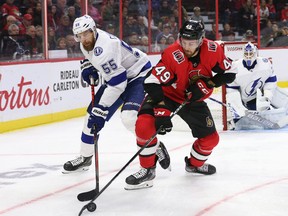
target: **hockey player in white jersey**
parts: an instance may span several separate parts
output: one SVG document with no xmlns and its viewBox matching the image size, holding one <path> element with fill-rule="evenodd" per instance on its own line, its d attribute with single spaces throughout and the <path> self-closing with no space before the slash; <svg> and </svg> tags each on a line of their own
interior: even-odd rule
<svg viewBox="0 0 288 216">
<path fill-rule="evenodd" d="M 260 120 L 259 123 L 246 118 L 248 112 L 261 116 L 262 118 L 278 124 L 281 120 L 281 125 L 285 125 L 287 120 L 288 100 L 288 94 L 283 90 L 277 87 L 277 76 L 275 75 L 271 61 L 267 58 L 258 56 L 258 51 L 256 46 L 250 42 L 244 45 L 243 54 L 243 58 L 237 60 L 233 62 L 239 70 L 233 83 L 227 84 L 227 103 L 231 106 L 233 121 L 229 122 L 233 129 L 268 129 L 269 127 L 262 124 Z"/>
<path fill-rule="evenodd" d="M 89 15 L 85 15 L 74 20 L 73 27 L 73 31 L 76 42 L 80 42 L 80 48 L 86 58 L 81 62 L 82 78 L 91 86 L 90 78 L 93 77 L 95 81 L 102 79 L 103 83 L 98 89 L 95 95 L 94 104 L 90 103 L 88 108 L 84 126 L 82 133 L 81 140 L 80 156 L 73 160 L 66 162 L 63 167 L 63 173 L 87 170 L 91 164 L 94 151 L 93 140 L 94 133 L 96 132 L 99 139 L 99 133 L 106 123 L 112 116 L 118 108 L 122 105 L 121 112 L 121 118 L 122 122 L 126 128 L 134 133 L 135 124 L 139 107 L 145 95 L 143 85 L 144 77 L 151 68 L 151 64 L 146 54 L 135 48 L 133 48 L 115 36 L 97 28 L 94 21 Z M 158 160 L 161 166 L 165 169 L 170 163 L 170 159 L 163 143 L 158 142 Z M 93 131 L 94 125 L 96 126 L 96 131 Z"/>
</svg>

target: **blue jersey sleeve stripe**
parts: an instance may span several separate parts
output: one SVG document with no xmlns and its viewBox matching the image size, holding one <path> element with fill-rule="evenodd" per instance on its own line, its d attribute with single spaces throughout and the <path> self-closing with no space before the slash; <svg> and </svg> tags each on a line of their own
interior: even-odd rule
<svg viewBox="0 0 288 216">
<path fill-rule="evenodd" d="M 277 77 L 275 76 L 271 77 L 269 77 L 265 82 L 265 83 L 272 82 L 276 82 L 277 81 Z"/>
<path fill-rule="evenodd" d="M 114 86 L 115 86 L 127 80 L 127 74 L 125 70 L 124 72 L 123 72 L 120 74 L 112 78 L 107 82 L 109 84 L 107 85 Z"/>
</svg>

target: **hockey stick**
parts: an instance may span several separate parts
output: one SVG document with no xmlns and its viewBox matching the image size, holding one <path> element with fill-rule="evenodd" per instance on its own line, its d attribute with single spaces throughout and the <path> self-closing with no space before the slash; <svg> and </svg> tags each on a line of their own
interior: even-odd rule
<svg viewBox="0 0 288 216">
<path fill-rule="evenodd" d="M 245 113 L 245 117 L 249 118 L 250 119 L 255 122 L 259 123 L 265 127 L 263 128 L 274 129 L 279 129 L 280 127 L 278 123 L 275 123 L 269 120 L 264 118 L 259 115 L 255 114 L 255 112 L 247 110 Z M 220 101 L 216 99 L 209 97 L 210 100 L 222 105 L 229 109 L 230 113 L 231 111 L 232 116 L 239 116 L 239 115 L 236 111 L 229 103 L 227 104 Z"/>
<path fill-rule="evenodd" d="M 99 167 L 98 150 L 98 139 L 96 127 L 97 127 L 95 123 L 92 127 L 93 127 L 94 134 L 93 136 L 94 148 L 95 166 L 95 179 L 96 183 L 95 188 L 93 191 L 94 194 L 92 195 L 96 196 L 99 192 Z M 91 89 L 91 94 L 92 100 L 91 104 L 93 108 L 94 105 L 95 99 L 95 86 L 94 79 L 91 75 L 90 77 Z M 80 201 L 88 201 L 80 194 L 78 194 L 77 199 Z"/>
<path fill-rule="evenodd" d="M 97 136 L 96 124 L 92 125 L 94 133 L 93 139 L 94 143 L 94 148 L 95 166 L 95 178 L 96 182 L 95 189 L 95 196 L 98 192 L 99 194 L 99 165 L 98 148 L 98 140 L 99 136 Z M 95 99 L 95 81 L 92 75 L 91 77 L 90 75 L 91 90 L 92 104 L 92 108 L 94 105 Z M 77 195 L 78 200 L 81 201 L 81 197 L 78 197 Z M 96 84 L 97 85 L 98 83 Z"/>
<path fill-rule="evenodd" d="M 94 202 L 109 186 L 122 172 L 122 171 L 126 169 L 129 164 L 148 146 L 162 129 L 163 126 L 161 125 L 158 129 L 151 137 L 132 157 L 115 175 L 96 195 L 95 190 L 94 188 L 93 190 L 86 192 L 84 192 L 80 194 L 81 196 L 86 198 L 86 200 L 90 200 L 87 204 L 83 206 L 78 215 L 79 216 L 81 216 L 84 210 L 86 209 L 90 212 L 94 212 L 95 211 L 97 207 L 95 203 Z M 171 119 L 184 107 L 189 100 L 187 99 L 171 114 L 170 119 Z"/>
</svg>

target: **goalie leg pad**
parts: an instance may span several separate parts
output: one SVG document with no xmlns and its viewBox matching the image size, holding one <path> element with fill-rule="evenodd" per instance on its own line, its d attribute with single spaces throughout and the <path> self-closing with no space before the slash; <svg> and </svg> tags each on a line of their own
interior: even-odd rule
<svg viewBox="0 0 288 216">
<path fill-rule="evenodd" d="M 288 109 L 288 93 L 287 89 L 285 92 L 285 89 L 282 89 L 278 87 L 274 90 L 273 94 L 274 92 L 271 103 L 274 107 L 278 108 L 285 107 L 287 111 Z"/>
<path fill-rule="evenodd" d="M 155 118 L 152 116 L 148 114 L 143 114 L 138 116 L 138 118 L 136 122 L 136 132 L 137 142 L 138 148 L 140 148 L 156 133 L 155 122 Z M 157 147 L 157 138 L 154 138 L 148 146 L 140 153 L 139 157 L 140 161 L 140 165 L 145 168 L 147 168 L 155 166 L 155 155 Z"/>
<path fill-rule="evenodd" d="M 242 103 L 242 98 L 241 100 L 240 92 L 237 90 L 231 90 L 231 88 L 229 92 L 227 92 L 227 104 L 229 104 L 227 116 L 232 115 L 230 116 L 234 119 L 238 119 L 245 115 L 245 110 L 247 110 Z M 229 110 L 230 109 L 232 110 Z"/>
</svg>

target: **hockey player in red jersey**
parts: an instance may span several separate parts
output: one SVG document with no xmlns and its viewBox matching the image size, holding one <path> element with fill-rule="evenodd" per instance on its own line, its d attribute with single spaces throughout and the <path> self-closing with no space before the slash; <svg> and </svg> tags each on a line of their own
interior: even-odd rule
<svg viewBox="0 0 288 216">
<path fill-rule="evenodd" d="M 216 173 L 216 168 L 212 165 L 205 163 L 212 151 L 219 141 L 219 136 L 216 130 L 212 116 L 207 105 L 203 100 L 210 96 L 214 88 L 233 81 L 235 77 L 236 72 L 233 68 L 231 60 L 226 57 L 221 47 L 213 41 L 205 39 L 205 32 L 203 22 L 192 20 L 185 21 L 179 33 L 179 40 L 164 50 L 160 60 L 157 64 L 148 74 L 144 82 L 144 87 L 147 95 L 142 104 L 138 114 L 136 125 L 137 144 L 140 148 L 154 135 L 161 125 L 162 128 L 159 134 L 164 134 L 172 130 L 171 113 L 175 111 L 188 97 L 189 101 L 177 114 L 188 124 L 191 130 L 193 137 L 197 138 L 192 146 L 189 157 L 185 157 L 185 171 L 192 173 L 198 173 L 209 175 Z M 127 177 L 125 189 L 130 190 L 148 187 L 152 187 L 155 176 L 156 163 L 155 156 L 157 137 L 140 153 L 139 157 L 141 168 L 138 172 Z M 213 76 L 212 71 L 217 75 Z"/>
</svg>

